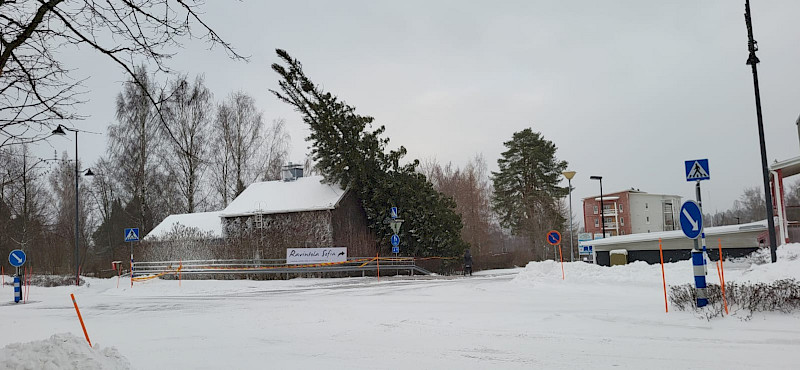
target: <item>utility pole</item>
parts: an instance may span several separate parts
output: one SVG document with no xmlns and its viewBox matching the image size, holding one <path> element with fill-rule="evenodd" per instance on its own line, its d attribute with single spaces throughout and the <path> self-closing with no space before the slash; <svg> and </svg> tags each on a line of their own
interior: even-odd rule
<svg viewBox="0 0 800 370">
<path fill-rule="evenodd" d="M 762 170 L 765 198 L 770 246 L 771 260 L 774 264 L 777 260 L 776 252 L 777 246 L 774 221 L 773 204 L 773 200 L 770 187 L 769 174 L 766 151 L 764 133 L 757 68 L 757 63 L 760 62 L 756 55 L 758 49 L 757 44 L 753 37 L 753 33 L 749 0 L 746 0 L 745 9 L 745 18 L 748 35 L 748 45 L 749 55 L 746 64 L 751 66 L 753 77 L 757 119 L 760 147 Z"/>
</svg>

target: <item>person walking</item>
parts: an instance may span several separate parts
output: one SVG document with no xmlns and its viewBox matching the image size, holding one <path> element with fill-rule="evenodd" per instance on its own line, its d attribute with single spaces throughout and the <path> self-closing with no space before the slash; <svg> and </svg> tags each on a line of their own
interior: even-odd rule
<svg viewBox="0 0 800 370">
<path fill-rule="evenodd" d="M 470 250 L 466 250 L 464 257 L 464 276 L 465 274 L 465 277 L 468 272 L 470 276 L 472 276 L 472 272 L 473 260 L 471 255 Z"/>
</svg>

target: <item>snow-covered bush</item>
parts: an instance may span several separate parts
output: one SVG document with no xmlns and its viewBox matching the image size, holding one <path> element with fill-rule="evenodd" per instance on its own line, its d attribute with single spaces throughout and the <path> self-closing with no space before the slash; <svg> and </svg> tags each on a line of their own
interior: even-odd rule
<svg viewBox="0 0 800 370">
<path fill-rule="evenodd" d="M 754 312 L 779 312 L 788 313 L 800 310 L 800 282 L 794 279 L 781 279 L 769 283 L 763 282 L 726 282 L 725 287 L 725 295 L 730 313 L 747 319 L 751 318 Z M 696 308 L 696 291 L 692 283 L 675 286 L 671 286 L 669 296 L 671 303 L 680 310 L 695 310 L 704 314 L 707 319 L 723 315 L 724 311 L 724 304 L 720 285 L 714 284 L 708 285 L 707 290 L 709 305 L 703 308 Z"/>
</svg>

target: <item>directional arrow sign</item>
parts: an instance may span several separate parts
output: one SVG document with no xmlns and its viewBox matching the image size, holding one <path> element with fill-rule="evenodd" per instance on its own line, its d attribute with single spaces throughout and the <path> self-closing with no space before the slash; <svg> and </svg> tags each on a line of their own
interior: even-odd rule
<svg viewBox="0 0 800 370">
<path fill-rule="evenodd" d="M 703 229 L 703 225 L 702 212 L 699 205 L 694 201 L 690 200 L 683 203 L 680 212 L 680 221 L 681 227 L 684 233 L 688 238 L 695 239 L 699 237 Z"/>
<path fill-rule="evenodd" d="M 25 263 L 26 259 L 26 255 L 23 250 L 16 249 L 11 251 L 8 258 L 11 265 L 15 267 L 19 267 L 23 265 Z"/>
</svg>

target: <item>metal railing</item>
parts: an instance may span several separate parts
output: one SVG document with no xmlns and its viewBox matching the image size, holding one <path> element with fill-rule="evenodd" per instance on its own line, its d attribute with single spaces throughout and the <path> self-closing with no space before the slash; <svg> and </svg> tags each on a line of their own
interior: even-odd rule
<svg viewBox="0 0 800 370">
<path fill-rule="evenodd" d="M 155 261 L 135 262 L 133 266 L 134 278 L 147 276 L 176 274 L 179 272 L 183 275 L 236 274 L 292 274 L 338 272 L 361 272 L 363 276 L 367 272 L 380 270 L 398 272 L 407 272 L 411 275 L 417 274 L 428 275 L 432 273 L 416 264 L 414 257 L 381 257 L 377 259 L 373 257 L 355 257 L 343 262 L 307 264 L 287 264 L 285 259 L 214 260 L 164 261 Z"/>
</svg>

